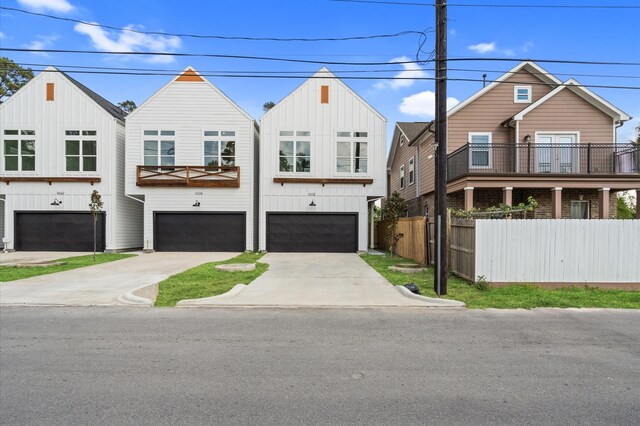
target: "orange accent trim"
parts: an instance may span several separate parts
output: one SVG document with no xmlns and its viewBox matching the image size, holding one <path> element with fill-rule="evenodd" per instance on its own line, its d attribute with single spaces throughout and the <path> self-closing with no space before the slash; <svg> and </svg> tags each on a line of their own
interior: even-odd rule
<svg viewBox="0 0 640 426">
<path fill-rule="evenodd" d="M 322 85 L 321 88 L 321 104 L 328 104 L 329 102 L 329 86 L 325 85 Z"/>
<path fill-rule="evenodd" d="M 46 100 L 49 101 L 54 101 L 54 83 L 47 83 L 46 86 Z"/>
<path fill-rule="evenodd" d="M 199 82 L 204 81 L 204 79 L 198 75 L 192 70 L 187 70 L 180 76 L 175 80 L 178 81 L 182 81 Z"/>
</svg>

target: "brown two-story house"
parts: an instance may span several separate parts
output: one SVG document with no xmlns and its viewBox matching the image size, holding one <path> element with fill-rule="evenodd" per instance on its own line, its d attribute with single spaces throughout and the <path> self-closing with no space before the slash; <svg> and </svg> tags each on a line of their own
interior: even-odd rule
<svg viewBox="0 0 640 426">
<path fill-rule="evenodd" d="M 447 168 L 447 198 L 449 207 L 466 209 L 525 203 L 530 195 L 540 203 L 534 217 L 541 218 L 615 218 L 615 192 L 640 188 L 640 147 L 616 139 L 616 129 L 632 117 L 572 79 L 563 82 L 532 62 L 523 62 L 448 111 Z M 399 131 L 404 123 L 398 123 L 388 160 L 389 194 L 397 190 L 408 202 L 410 215 L 420 215 L 434 209 L 435 138 L 433 123 L 424 123 L 421 131 L 407 143 L 401 144 Z M 412 157 L 417 192 L 407 191 L 407 175 Z"/>
</svg>

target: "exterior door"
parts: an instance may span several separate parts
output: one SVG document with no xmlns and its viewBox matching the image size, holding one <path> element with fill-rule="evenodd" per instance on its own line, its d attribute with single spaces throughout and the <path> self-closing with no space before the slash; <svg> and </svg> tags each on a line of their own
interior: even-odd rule
<svg viewBox="0 0 640 426">
<path fill-rule="evenodd" d="M 577 134 L 538 134 L 536 144 L 536 156 L 537 160 L 536 169 L 537 173 L 579 173 L 579 154 L 577 144 Z"/>
</svg>

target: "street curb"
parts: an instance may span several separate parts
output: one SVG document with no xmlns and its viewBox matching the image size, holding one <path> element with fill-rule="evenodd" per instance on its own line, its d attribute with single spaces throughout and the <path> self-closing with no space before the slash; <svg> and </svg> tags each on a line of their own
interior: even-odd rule
<svg viewBox="0 0 640 426">
<path fill-rule="evenodd" d="M 150 306 L 154 306 L 155 302 L 158 292 L 158 283 L 149 285 L 145 285 L 126 293 L 119 297 L 118 296 L 118 301 L 122 303 L 127 305 Z"/>
<path fill-rule="evenodd" d="M 233 297 L 237 295 L 248 286 L 245 284 L 236 284 L 232 289 L 227 292 L 220 295 L 210 297 L 195 299 L 187 299 L 177 302 L 176 307 L 195 307 L 208 306 L 212 304 L 219 300 L 224 300 Z"/>
<path fill-rule="evenodd" d="M 446 299 L 432 298 L 415 294 L 402 285 L 396 285 L 395 288 L 403 295 L 409 298 L 423 301 L 432 305 L 432 307 L 464 308 L 466 305 L 462 302 L 450 299 Z"/>
</svg>

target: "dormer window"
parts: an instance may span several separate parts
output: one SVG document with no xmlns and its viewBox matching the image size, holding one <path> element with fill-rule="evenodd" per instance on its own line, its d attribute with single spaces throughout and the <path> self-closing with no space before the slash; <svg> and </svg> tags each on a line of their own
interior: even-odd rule
<svg viewBox="0 0 640 426">
<path fill-rule="evenodd" d="M 531 86 L 514 86 L 514 103 L 532 103 L 532 91 Z"/>
</svg>

